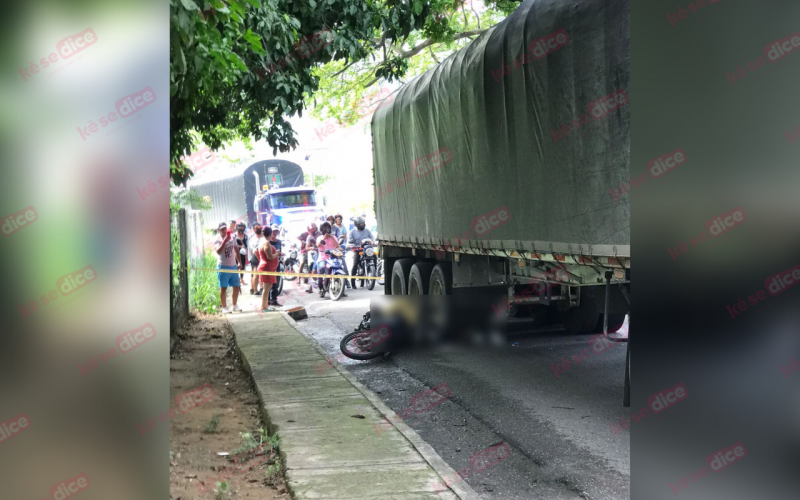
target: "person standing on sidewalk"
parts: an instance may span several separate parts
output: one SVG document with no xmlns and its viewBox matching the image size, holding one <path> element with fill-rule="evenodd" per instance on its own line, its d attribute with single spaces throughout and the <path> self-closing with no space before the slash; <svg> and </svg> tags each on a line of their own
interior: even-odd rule
<svg viewBox="0 0 800 500">
<path fill-rule="evenodd" d="M 268 241 L 277 252 L 281 256 L 282 246 L 282 241 L 276 237 L 280 234 L 280 227 L 276 225 L 272 225 L 271 229 L 272 231 Z M 278 295 L 278 280 L 281 278 L 276 276 L 276 280 L 273 284 L 269 291 L 269 298 L 268 305 L 281 306 L 277 299 Z M 276 271 L 280 266 L 280 259 L 278 258 L 278 265 Z"/>
<path fill-rule="evenodd" d="M 218 236 L 215 241 L 214 245 L 214 249 L 217 254 L 217 259 L 218 269 L 223 270 L 238 270 L 236 258 L 236 246 L 233 239 L 232 234 L 225 223 L 221 222 L 218 226 Z M 223 313 L 229 313 L 233 311 L 241 312 L 241 309 L 237 304 L 238 297 L 240 289 L 240 281 L 238 273 L 234 272 L 218 272 L 218 277 L 220 289 L 220 299 Z M 227 287 L 233 287 L 232 298 L 233 306 L 231 310 L 227 306 Z"/>
<path fill-rule="evenodd" d="M 257 271 L 260 263 L 260 260 L 258 256 L 258 249 L 264 241 L 262 233 L 262 226 L 257 222 L 253 227 L 253 232 L 249 238 L 249 247 L 251 271 Z M 264 291 L 262 286 L 260 291 L 259 288 L 260 280 L 258 279 L 258 275 L 252 275 L 250 281 L 250 289 L 251 295 L 260 295 Z"/>
<path fill-rule="evenodd" d="M 260 263 L 258 269 L 260 271 L 275 272 L 278 266 L 280 254 L 268 241 L 272 234 L 272 229 L 268 227 L 264 227 L 262 233 L 265 239 L 258 249 Z M 260 275 L 260 280 L 264 288 L 277 282 L 276 276 L 268 275 Z M 268 312 L 268 302 L 269 293 L 263 293 L 261 300 L 261 312 Z"/>
<path fill-rule="evenodd" d="M 247 254 L 248 236 L 245 232 L 246 226 L 243 222 L 239 222 L 236 227 L 236 234 L 237 256 L 239 268 L 241 270 L 245 270 L 247 262 Z M 247 285 L 244 279 L 244 274 L 240 272 L 240 281 L 246 285 Z"/>
</svg>

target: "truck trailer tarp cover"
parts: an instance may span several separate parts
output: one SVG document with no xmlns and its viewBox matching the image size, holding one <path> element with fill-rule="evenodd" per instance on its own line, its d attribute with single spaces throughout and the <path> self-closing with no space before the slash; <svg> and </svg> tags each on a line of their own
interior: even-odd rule
<svg viewBox="0 0 800 500">
<path fill-rule="evenodd" d="M 584 0 L 576 3 L 559 0 L 528 0 L 507 19 L 400 90 L 392 104 L 376 110 L 372 123 L 377 214 L 381 240 L 439 244 L 456 238 L 491 241 L 491 246 L 547 249 L 551 243 L 569 245 L 574 253 L 630 256 L 630 221 L 628 196 L 611 194 L 622 182 L 629 183 L 629 2 L 614 0 Z"/>
</svg>

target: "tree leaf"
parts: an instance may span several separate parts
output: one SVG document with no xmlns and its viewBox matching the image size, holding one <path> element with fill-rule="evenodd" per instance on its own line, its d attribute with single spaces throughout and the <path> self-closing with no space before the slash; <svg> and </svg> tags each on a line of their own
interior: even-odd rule
<svg viewBox="0 0 800 500">
<path fill-rule="evenodd" d="M 181 47 L 177 45 L 176 50 L 177 50 L 176 55 L 176 61 L 178 72 L 182 75 L 186 73 L 186 62 L 184 53 Z"/>
<path fill-rule="evenodd" d="M 253 32 L 249 28 L 244 35 L 245 40 L 249 42 L 252 49 L 257 53 L 261 55 L 265 55 L 266 53 L 261 44 L 261 37 Z"/>
<path fill-rule="evenodd" d="M 243 60 L 241 59 L 239 55 L 233 52 L 229 52 L 229 60 L 234 63 L 237 67 L 243 71 L 247 71 L 247 67 Z"/>
<path fill-rule="evenodd" d="M 199 8 L 196 3 L 192 0 L 181 0 L 181 2 L 185 9 L 193 11 L 199 10 Z"/>
</svg>

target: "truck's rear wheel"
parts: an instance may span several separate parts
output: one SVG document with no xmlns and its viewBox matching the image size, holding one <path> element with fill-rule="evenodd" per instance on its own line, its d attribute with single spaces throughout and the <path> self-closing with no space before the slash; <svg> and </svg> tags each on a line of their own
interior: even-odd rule
<svg viewBox="0 0 800 500">
<path fill-rule="evenodd" d="M 422 262 L 418 262 L 412 266 L 409 275 L 409 282 L 408 295 L 428 295 L 430 278 L 433 267 L 432 263 Z"/>
<path fill-rule="evenodd" d="M 615 333 L 623 326 L 626 314 L 609 314 L 608 329 L 608 333 Z M 604 315 L 601 313 L 594 331 L 596 333 L 603 333 Z"/>
<path fill-rule="evenodd" d="M 594 331 L 601 313 L 597 311 L 595 296 L 589 294 L 585 288 L 580 288 L 580 306 L 559 312 L 564 328 L 568 334 L 577 335 L 592 333 Z"/>
<path fill-rule="evenodd" d="M 429 289 L 429 295 L 452 295 L 452 271 L 449 263 L 439 263 L 434 266 L 430 276 Z"/>
<path fill-rule="evenodd" d="M 394 264 L 391 277 L 391 295 L 408 295 L 408 291 L 409 277 L 411 269 L 415 262 L 411 259 L 398 259 Z"/>
</svg>

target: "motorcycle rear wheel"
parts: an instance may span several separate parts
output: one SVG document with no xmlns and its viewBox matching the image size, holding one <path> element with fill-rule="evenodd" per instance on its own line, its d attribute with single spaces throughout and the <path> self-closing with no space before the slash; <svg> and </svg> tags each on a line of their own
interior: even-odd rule
<svg viewBox="0 0 800 500">
<path fill-rule="evenodd" d="M 340 348 L 343 354 L 351 359 L 362 360 L 369 360 L 381 356 L 382 352 L 373 353 L 364 351 L 360 348 L 359 343 L 363 336 L 367 338 L 366 342 L 369 342 L 369 330 L 365 331 L 355 331 L 345 336 L 340 343 Z"/>
</svg>

